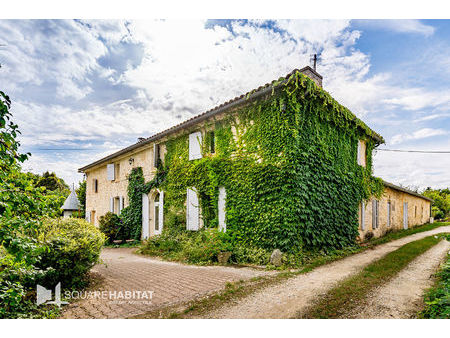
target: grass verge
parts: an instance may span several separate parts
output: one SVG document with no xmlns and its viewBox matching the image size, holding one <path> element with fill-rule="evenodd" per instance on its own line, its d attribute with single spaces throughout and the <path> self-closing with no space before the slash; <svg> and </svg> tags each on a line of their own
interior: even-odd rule
<svg viewBox="0 0 450 338">
<path fill-rule="evenodd" d="M 432 288 L 428 290 L 424 298 L 425 308 L 418 315 L 419 318 L 434 319 L 450 319 L 450 252 L 449 252 L 446 259 L 445 263 L 441 267 L 440 271 L 436 275 L 437 279 L 435 284 Z M 450 241 L 450 235 L 448 235 L 446 239 Z"/>
<path fill-rule="evenodd" d="M 304 313 L 297 316 L 299 318 L 345 318 L 346 314 L 363 302 L 368 293 L 376 287 L 388 281 L 404 268 L 414 259 L 435 245 L 441 240 L 441 236 L 430 236 L 419 240 L 411 242 L 388 254 L 382 258 L 369 265 L 359 273 L 345 280 L 329 291 L 322 297 Z"/>
</svg>

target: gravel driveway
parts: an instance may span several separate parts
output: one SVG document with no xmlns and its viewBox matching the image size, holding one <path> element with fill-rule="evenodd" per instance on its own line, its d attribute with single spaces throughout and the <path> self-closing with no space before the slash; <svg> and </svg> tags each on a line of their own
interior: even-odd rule
<svg viewBox="0 0 450 338">
<path fill-rule="evenodd" d="M 243 280 L 269 273 L 265 271 L 247 268 L 239 268 L 220 266 L 195 266 L 163 261 L 156 259 L 139 255 L 132 253 L 136 249 L 126 248 L 104 248 L 100 256 L 104 263 L 97 265 L 91 271 L 100 276 L 102 281 L 98 287 L 92 287 L 90 299 L 83 299 L 68 305 L 63 314 L 62 318 L 125 318 L 141 314 L 162 306 L 180 303 L 221 290 L 225 287 L 225 282 Z M 126 291 L 135 292 L 131 299 L 125 299 Z M 108 295 L 104 300 L 103 295 Z"/>
</svg>

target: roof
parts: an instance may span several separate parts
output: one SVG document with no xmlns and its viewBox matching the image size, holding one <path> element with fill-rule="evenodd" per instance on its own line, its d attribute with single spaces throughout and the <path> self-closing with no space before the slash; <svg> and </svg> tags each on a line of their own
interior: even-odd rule
<svg viewBox="0 0 450 338">
<path fill-rule="evenodd" d="M 62 207 L 63 210 L 79 210 L 79 202 L 75 190 L 72 190 L 70 194 L 65 201 Z"/>
<path fill-rule="evenodd" d="M 403 192 L 422 198 L 431 202 L 433 202 L 433 200 L 418 193 L 413 191 L 406 188 L 401 187 L 385 181 L 383 179 L 383 184 L 388 187 L 393 189 L 396 190 Z"/>
<path fill-rule="evenodd" d="M 280 88 L 281 85 L 286 83 L 292 75 L 298 72 L 302 73 L 309 72 L 322 79 L 322 76 L 309 66 L 307 66 L 300 69 L 295 69 L 283 78 L 278 80 L 274 80 L 270 83 L 264 85 L 215 107 L 181 123 L 140 141 L 114 153 L 98 160 L 78 169 L 78 172 L 84 172 L 89 169 L 131 151 L 158 140 L 170 134 L 175 133 L 183 129 L 196 124 L 218 114 L 222 113 L 249 102 L 272 92 L 273 88 Z M 378 134 L 372 130 L 373 134 L 372 137 L 380 143 L 384 142 L 383 138 Z M 355 120 L 360 120 L 356 117 L 355 115 Z"/>
</svg>

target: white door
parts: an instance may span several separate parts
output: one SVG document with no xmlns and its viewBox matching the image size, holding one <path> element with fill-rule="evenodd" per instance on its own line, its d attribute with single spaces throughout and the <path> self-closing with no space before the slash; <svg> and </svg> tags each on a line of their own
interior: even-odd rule
<svg viewBox="0 0 450 338">
<path fill-rule="evenodd" d="M 186 212 L 187 220 L 187 230 L 193 230 L 195 231 L 199 229 L 199 206 L 197 193 L 194 187 L 193 189 L 188 188 L 187 191 L 187 208 Z"/>
<path fill-rule="evenodd" d="M 147 194 L 142 194 L 142 238 L 146 240 L 149 236 L 149 199 Z"/>
<path fill-rule="evenodd" d="M 408 229 L 408 203 L 406 202 L 404 202 L 403 207 L 403 225 L 404 229 Z"/>
</svg>

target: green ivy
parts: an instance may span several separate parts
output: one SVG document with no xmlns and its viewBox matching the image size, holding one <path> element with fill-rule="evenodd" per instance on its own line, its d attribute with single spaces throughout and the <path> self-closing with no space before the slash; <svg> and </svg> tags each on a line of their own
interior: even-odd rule
<svg viewBox="0 0 450 338">
<path fill-rule="evenodd" d="M 224 120 L 211 122 L 215 135 L 215 154 L 208 154 L 208 135 L 203 146 L 204 157 L 190 162 L 188 158 L 188 134 L 166 141 L 165 168 L 160 165 L 156 177 L 148 183 L 143 183 L 142 169 L 136 167 L 130 175 L 128 191 L 135 227 L 141 229 L 141 193 L 147 193 L 154 188 L 161 188 L 165 193 L 164 210 L 166 219 L 176 219 L 182 224 L 172 224 L 185 230 L 185 217 L 176 217 L 185 215 L 186 188 L 195 187 L 198 191 L 204 227 L 217 227 L 217 214 L 218 188 L 223 185 L 227 190 L 226 213 L 227 230 L 236 244 L 267 249 L 278 248 L 285 252 L 297 252 L 304 249 L 337 249 L 354 244 L 358 233 L 358 207 L 361 201 L 383 194 L 383 181 L 372 176 L 372 151 L 381 138 L 306 76 L 296 71 L 288 80 L 281 79 L 273 84 L 273 92 L 260 100 L 251 100 Z M 365 139 L 367 147 L 367 164 L 365 168 L 357 165 L 357 144 L 359 139 Z"/>
</svg>

